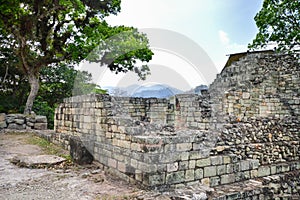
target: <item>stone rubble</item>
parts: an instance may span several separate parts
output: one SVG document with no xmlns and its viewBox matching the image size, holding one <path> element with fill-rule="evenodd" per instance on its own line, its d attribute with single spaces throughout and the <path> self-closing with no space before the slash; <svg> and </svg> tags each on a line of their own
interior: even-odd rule
<svg viewBox="0 0 300 200">
<path fill-rule="evenodd" d="M 42 116 L 33 114 L 31 115 L 17 114 L 10 114 L 0 113 L 0 129 L 11 129 L 22 130 L 27 129 L 46 130 L 47 128 L 47 120 L 46 116 Z"/>
</svg>

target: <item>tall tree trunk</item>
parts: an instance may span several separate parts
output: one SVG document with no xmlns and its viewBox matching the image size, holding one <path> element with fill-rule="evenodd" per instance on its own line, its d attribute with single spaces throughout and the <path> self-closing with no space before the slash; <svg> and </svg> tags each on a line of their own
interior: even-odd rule
<svg viewBox="0 0 300 200">
<path fill-rule="evenodd" d="M 30 85 L 31 88 L 30 93 L 27 99 L 26 105 L 24 110 L 24 114 L 30 114 L 32 110 L 33 104 L 34 101 L 38 93 L 38 91 L 40 86 L 39 84 L 39 80 L 38 76 L 33 73 L 29 73 L 28 76 L 28 78 Z"/>
</svg>

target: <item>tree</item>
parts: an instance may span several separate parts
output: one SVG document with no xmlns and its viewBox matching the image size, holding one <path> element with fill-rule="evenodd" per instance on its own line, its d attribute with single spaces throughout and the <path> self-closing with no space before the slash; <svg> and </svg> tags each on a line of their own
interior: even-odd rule
<svg viewBox="0 0 300 200">
<path fill-rule="evenodd" d="M 99 88 L 101 87 L 92 82 L 92 76 L 89 72 L 83 71 L 75 70 L 73 66 L 62 65 L 58 66 L 45 68 L 41 69 L 40 76 L 40 89 L 38 93 L 38 97 L 47 103 L 50 107 L 55 108 L 56 104 L 61 103 L 64 98 L 70 97 L 73 95 L 82 95 L 92 93 L 106 93 L 106 91 Z M 76 80 L 77 84 L 75 86 L 74 83 Z"/>
<path fill-rule="evenodd" d="M 264 47 L 272 42 L 278 45 L 278 50 L 286 51 L 290 51 L 299 50 L 300 44 L 300 0 L 264 0 L 262 8 L 256 15 L 254 19 L 259 30 L 255 38 L 251 44 L 249 44 L 249 48 L 253 48 Z"/>
<path fill-rule="evenodd" d="M 120 10 L 120 0 L 13 0 L 0 0 L 0 49 L 10 49 L 17 56 L 17 66 L 27 77 L 31 89 L 26 102 L 24 113 L 27 114 L 32 110 L 34 100 L 38 93 L 40 84 L 39 79 L 40 70 L 46 67 L 54 67 L 60 64 L 76 64 L 86 58 L 92 61 L 96 61 L 103 65 L 105 65 L 117 73 L 120 72 L 135 71 L 142 79 L 149 69 L 143 65 L 139 67 L 136 61 L 140 59 L 143 63 L 151 60 L 153 54 L 148 47 L 148 41 L 145 35 L 140 33 L 135 28 L 122 26 L 112 27 L 105 22 L 104 18 L 111 14 L 117 14 Z M 120 47 L 116 45 L 109 45 L 107 42 L 109 38 L 125 31 L 131 34 L 124 36 L 118 42 L 124 50 L 119 53 Z M 128 46 L 131 51 L 124 51 Z"/>
<path fill-rule="evenodd" d="M 54 122 L 54 113 L 56 105 L 62 102 L 64 98 L 70 97 L 74 94 L 79 95 L 87 94 L 91 92 L 98 93 L 106 93 L 106 91 L 99 88 L 96 84 L 92 83 L 92 76 L 88 72 L 75 70 L 74 67 L 65 65 L 58 65 L 60 66 L 42 68 L 40 72 L 40 88 L 32 109 L 37 114 L 47 116 L 48 122 L 48 128 L 53 128 Z M 14 64 L 14 59 L 13 55 L 8 56 L 9 60 L 5 59 L 0 59 L 0 112 L 11 113 L 20 112 L 24 107 L 30 88 L 28 81 L 25 76 Z M 74 83 L 76 80 L 76 87 L 74 87 Z M 0 52 L 3 53 L 8 53 L 6 52 Z"/>
</svg>

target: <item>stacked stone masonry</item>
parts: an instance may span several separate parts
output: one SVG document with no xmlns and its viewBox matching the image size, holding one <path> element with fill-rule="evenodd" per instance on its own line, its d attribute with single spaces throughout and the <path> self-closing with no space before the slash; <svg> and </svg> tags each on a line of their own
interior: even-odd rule
<svg viewBox="0 0 300 200">
<path fill-rule="evenodd" d="M 149 188 L 175 188 L 187 186 L 199 183 L 212 187 L 271 176 L 280 177 L 284 173 L 295 173 L 300 171 L 300 122 L 300 86 L 299 60 L 293 55 L 287 55 L 256 53 L 249 54 L 225 68 L 217 78 L 210 86 L 208 93 L 204 95 L 185 94 L 173 96 L 169 99 L 118 97 L 92 94 L 85 96 L 78 96 L 66 99 L 56 110 L 55 129 L 57 133 L 55 139 L 68 145 L 68 137 L 79 136 L 95 159 L 104 165 L 120 173 L 123 178 L 129 181 L 137 182 Z M 293 193 L 300 192 L 298 186 Z M 260 193 L 254 194 L 259 197 Z"/>
<path fill-rule="evenodd" d="M 0 130 L 3 129 L 18 129 L 16 130 L 30 129 L 43 130 L 47 129 L 47 120 L 46 116 L 32 115 L 14 114 L 10 114 L 0 113 Z"/>
</svg>

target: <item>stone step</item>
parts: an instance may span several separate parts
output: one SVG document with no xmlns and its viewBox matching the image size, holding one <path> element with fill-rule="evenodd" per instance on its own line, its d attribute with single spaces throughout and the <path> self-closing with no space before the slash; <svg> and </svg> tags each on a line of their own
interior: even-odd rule
<svg viewBox="0 0 300 200">
<path fill-rule="evenodd" d="M 209 199 L 220 200 L 246 199 L 300 199 L 300 170 L 293 171 L 264 177 L 262 178 L 252 179 L 248 180 L 231 184 L 224 185 L 213 187 L 214 192 L 209 194 Z"/>
<path fill-rule="evenodd" d="M 60 164 L 66 161 L 66 159 L 53 155 L 34 155 L 32 156 L 18 156 L 14 157 L 11 161 L 12 163 L 21 167 L 34 168 L 39 168 L 48 167 Z"/>
<path fill-rule="evenodd" d="M 223 200 L 244 199 L 264 199 L 264 194 L 266 189 L 262 181 L 251 179 L 249 180 L 248 180 L 231 184 L 223 185 L 214 187 L 214 192 L 211 194 L 209 194 L 209 199 L 219 200 Z"/>
</svg>

